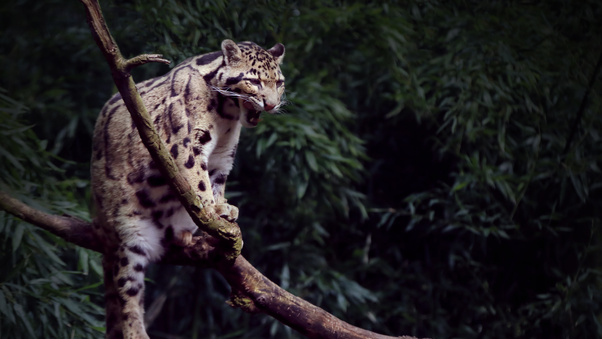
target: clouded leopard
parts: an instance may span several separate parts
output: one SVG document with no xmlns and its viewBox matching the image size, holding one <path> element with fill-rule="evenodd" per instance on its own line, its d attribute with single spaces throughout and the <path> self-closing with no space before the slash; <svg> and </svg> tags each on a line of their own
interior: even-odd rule
<svg viewBox="0 0 602 339">
<path fill-rule="evenodd" d="M 265 50 L 251 42 L 234 43 L 230 40 L 224 40 L 219 51 L 190 58 L 175 67 L 166 75 L 141 82 L 137 87 L 156 128 L 182 173 L 194 188 L 203 205 L 213 209 L 224 218 L 236 220 L 239 209 L 226 203 L 224 189 L 227 177 L 232 167 L 242 126 L 253 127 L 257 125 L 262 111 L 273 113 L 279 109 L 284 88 L 284 79 L 279 66 L 286 52 L 282 43 Z M 95 125 L 91 170 L 93 196 L 97 212 L 95 225 L 97 234 L 105 246 L 104 267 L 107 338 L 147 338 L 143 320 L 143 305 L 144 273 L 148 263 L 159 260 L 170 245 L 185 242 L 185 238 L 198 229 L 169 187 L 167 181 L 159 172 L 143 144 L 118 92 L 104 106 Z"/>
</svg>

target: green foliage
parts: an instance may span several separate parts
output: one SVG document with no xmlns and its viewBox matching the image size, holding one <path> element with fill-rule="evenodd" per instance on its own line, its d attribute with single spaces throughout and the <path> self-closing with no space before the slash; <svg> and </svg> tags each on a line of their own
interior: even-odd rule
<svg viewBox="0 0 602 339">
<path fill-rule="evenodd" d="M 103 311 L 97 304 L 100 299 L 96 290 L 100 277 L 99 256 L 82 249 L 76 249 L 65 241 L 8 215 L 3 210 L 0 214 L 0 309 L 0 334 L 12 338 L 96 338 L 103 329 L 102 318 Z M 22 104 L 8 97 L 0 87 L 0 134 L 2 141 L 0 148 L 0 188 L 4 191 L 14 188 L 11 193 L 31 206 L 43 210 L 86 217 L 85 213 L 70 200 L 77 187 L 88 184 L 77 179 L 56 182 L 60 174 L 55 164 L 56 159 L 46 149 L 47 143 L 37 139 L 30 126 L 23 124 L 23 114 L 28 110 Z"/>
<path fill-rule="evenodd" d="M 287 47 L 283 67 L 287 87 L 284 114 L 266 117 L 256 129 L 244 131 L 228 189 L 229 200 L 240 207 L 246 257 L 270 278 L 292 292 L 361 327 L 393 335 L 482 338 L 601 337 L 600 213 L 601 200 L 600 147 L 602 78 L 595 66 L 601 56 L 602 8 L 596 1 L 502 2 L 457 1 L 365 2 L 343 1 L 271 2 L 154 0 L 117 4 L 101 2 L 110 28 L 126 55 L 159 51 L 176 63 L 192 55 L 217 50 L 223 38 L 254 41 L 267 48 L 280 41 Z M 80 3 L 18 1 L 0 5 L 0 21 L 3 27 L 0 79 L 10 95 L 32 108 L 26 119 L 48 146 L 27 142 L 28 148 L 2 142 L 2 178 L 23 197 L 35 196 L 41 208 L 78 214 L 85 206 L 87 166 L 94 117 L 113 88 L 106 68 L 88 33 Z M 218 273 L 199 269 L 157 266 L 148 271 L 147 308 L 159 311 L 150 328 L 152 337 L 295 338 L 300 336 L 269 317 L 248 315 L 224 305 L 230 289 Z M 80 260 L 90 264 L 90 277 L 64 273 L 65 267 L 51 257 L 34 257 L 45 246 L 37 246 L 14 277 L 16 287 L 38 278 L 49 282 L 57 271 L 70 278 L 61 291 L 95 317 L 81 290 L 68 295 L 69 287 L 90 286 L 97 258 Z M 2 253 L 11 254 L 13 241 L 20 244 L 14 253 L 27 249 L 35 235 L 48 241 L 62 243 L 30 226 L 13 226 L 4 220 Z M 137 81 L 166 71 L 166 67 L 146 65 L 134 74 Z M 63 320 L 63 328 L 90 333 L 83 318 Z M 33 325 L 37 305 L 20 301 L 13 314 L 23 311 Z M 45 167 L 66 169 L 66 178 L 79 178 L 55 183 Z M 32 129 L 11 127 L 13 138 L 33 138 Z M 78 260 L 63 253 L 57 257 L 75 268 Z M 44 259 L 48 271 L 40 271 L 30 258 Z M 11 327 L 29 333 L 25 321 Z M 76 162 L 57 162 L 56 155 Z"/>
<path fill-rule="evenodd" d="M 417 9 L 412 15 L 417 24 L 410 40 L 415 41 L 416 49 L 406 49 L 403 54 L 405 66 L 393 73 L 399 85 L 391 95 L 401 103 L 388 117 L 401 123 L 408 122 L 405 114 L 411 112 L 432 130 L 431 143 L 441 157 L 452 160 L 454 167 L 447 179 L 430 189 L 411 194 L 404 200 L 409 207 L 383 214 L 381 223 L 389 227 L 399 226 L 398 220 L 408 220 L 405 231 L 445 243 L 427 251 L 429 258 L 445 275 L 428 278 L 428 285 L 438 285 L 437 291 L 444 294 L 434 306 L 440 311 L 449 302 L 461 319 L 446 318 L 446 323 L 459 329 L 456 335 L 496 337 L 588 337 L 602 334 L 602 328 L 598 322 L 601 283 L 597 260 L 599 256 L 601 185 L 599 132 L 602 127 L 600 73 L 595 67 L 602 55 L 599 42 L 601 34 L 598 5 L 588 1 L 576 7 L 559 3 L 534 6 L 507 6 L 501 3 L 477 5 L 469 10 L 457 5 L 454 13 L 439 7 Z M 464 274 L 462 289 L 452 283 L 454 274 Z M 588 90 L 590 94 L 582 116 L 578 118 L 581 103 Z M 471 325 L 498 318 L 488 329 Z M 592 89 L 588 87 L 591 77 L 598 80 Z M 577 134 L 571 144 L 569 139 L 573 132 Z"/>
</svg>

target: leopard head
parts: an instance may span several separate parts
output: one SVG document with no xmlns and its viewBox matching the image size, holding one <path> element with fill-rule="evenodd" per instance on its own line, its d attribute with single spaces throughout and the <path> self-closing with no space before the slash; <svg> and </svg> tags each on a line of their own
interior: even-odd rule
<svg viewBox="0 0 602 339">
<path fill-rule="evenodd" d="M 285 90 L 284 77 L 279 66 L 283 60 L 285 49 L 283 45 L 279 43 L 275 44 L 271 49 L 265 50 L 252 42 L 242 42 L 238 44 L 228 39 L 222 42 L 221 47 L 224 58 L 225 67 L 220 68 L 217 75 L 217 83 L 222 93 L 226 92 L 237 98 L 241 112 L 240 121 L 244 127 L 255 127 L 259 122 L 260 112 L 276 113 L 281 105 L 281 98 Z"/>
</svg>

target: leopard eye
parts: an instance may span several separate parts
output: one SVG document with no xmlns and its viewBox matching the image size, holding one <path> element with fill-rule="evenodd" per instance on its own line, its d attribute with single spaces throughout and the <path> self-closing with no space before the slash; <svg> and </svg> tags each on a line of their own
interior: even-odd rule
<svg viewBox="0 0 602 339">
<path fill-rule="evenodd" d="M 249 82 L 254 85 L 260 85 L 261 83 L 262 82 L 258 79 L 248 79 Z"/>
<path fill-rule="evenodd" d="M 284 85 L 284 81 L 283 80 L 279 80 L 276 82 L 276 86 L 279 87 L 280 87 Z"/>
</svg>

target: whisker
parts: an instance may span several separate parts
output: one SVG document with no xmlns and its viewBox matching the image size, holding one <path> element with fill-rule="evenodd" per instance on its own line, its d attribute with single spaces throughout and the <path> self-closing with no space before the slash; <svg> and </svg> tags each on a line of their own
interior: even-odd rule
<svg viewBox="0 0 602 339">
<path fill-rule="evenodd" d="M 231 91 L 227 89 L 223 89 L 218 87 L 212 86 L 210 90 L 215 91 L 223 95 L 231 97 L 237 97 L 242 98 L 246 100 L 248 100 L 249 96 Z"/>
<path fill-rule="evenodd" d="M 251 95 L 238 93 L 233 91 L 228 88 L 222 88 L 214 86 L 211 86 L 211 90 L 219 93 L 225 96 L 243 99 L 244 102 L 249 102 L 255 106 L 255 104 Z M 281 108 L 291 103 L 285 99 L 285 95 L 283 93 L 280 103 L 273 108 L 271 112 L 275 114 L 284 113 L 285 111 Z"/>
</svg>

